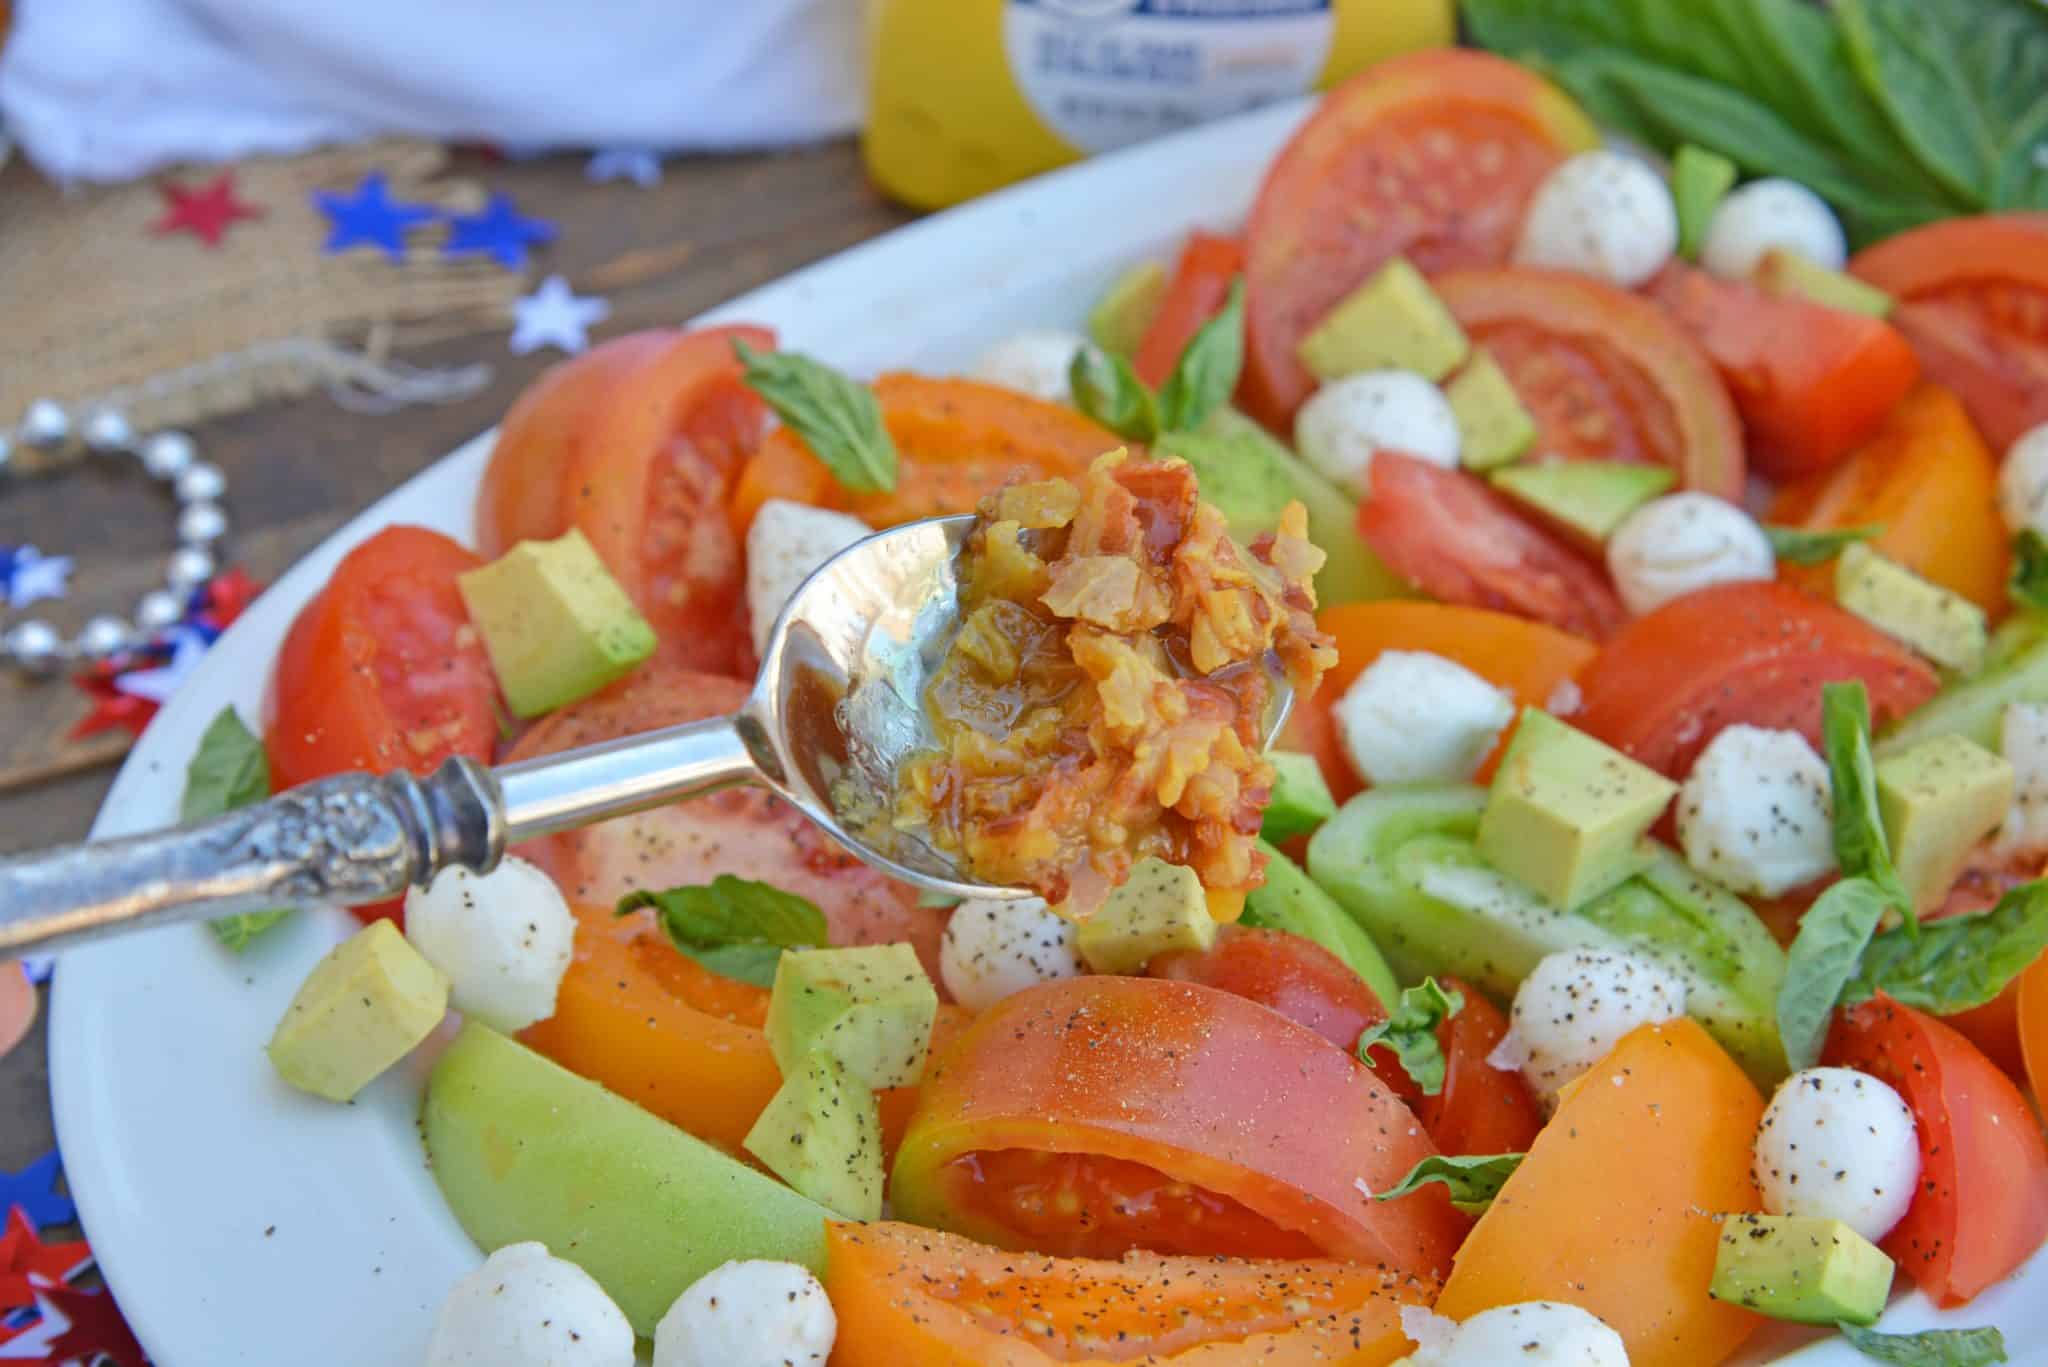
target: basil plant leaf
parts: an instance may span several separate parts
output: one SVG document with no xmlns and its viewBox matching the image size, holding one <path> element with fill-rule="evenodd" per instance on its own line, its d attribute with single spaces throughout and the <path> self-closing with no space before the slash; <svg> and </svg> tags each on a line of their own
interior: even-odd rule
<svg viewBox="0 0 2048 1367">
<path fill-rule="evenodd" d="M 1868 1359 L 1901 1367 L 1989 1367 L 2009 1361 L 2001 1331 L 1992 1327 L 1924 1331 L 1910 1334 L 1887 1334 L 1841 1321 L 1837 1326 L 1846 1341 Z"/>
<path fill-rule="evenodd" d="M 1079 348 L 1069 366 L 1069 381 L 1075 404 L 1085 415 L 1128 440 L 1148 443 L 1156 439 L 1162 428 L 1157 400 L 1124 357 L 1090 345 Z"/>
<path fill-rule="evenodd" d="M 1781 562 L 1805 566 L 1819 565 L 1837 557 L 1850 544 L 1873 539 L 1883 534 L 1884 524 L 1868 524 L 1859 526 L 1823 531 L 1811 531 L 1791 527 L 1765 525 L 1763 529 L 1771 544 L 1775 558 Z"/>
<path fill-rule="evenodd" d="M 1159 394 L 1159 426 L 1163 431 L 1186 431 L 1199 428 L 1211 413 L 1229 400 L 1237 385 L 1244 363 L 1244 285 L 1241 277 L 1232 280 L 1224 307 L 1198 330 L 1186 345 Z"/>
<path fill-rule="evenodd" d="M 1494 1155 L 1433 1155 L 1419 1161 L 1396 1186 L 1373 1197 L 1377 1201 L 1388 1201 L 1412 1194 L 1430 1182 L 1440 1182 L 1448 1189 L 1452 1206 L 1464 1213 L 1475 1216 L 1483 1214 L 1526 1155 L 1520 1152 Z"/>
<path fill-rule="evenodd" d="M 809 900 L 766 884 L 721 873 L 706 885 L 681 886 L 662 891 L 637 890 L 620 899 L 614 913 L 620 915 L 651 907 L 662 930 L 678 950 L 715 973 L 763 987 L 772 987 L 778 961 L 784 949 L 822 947 L 828 943 L 827 924 L 822 912 Z"/>
<path fill-rule="evenodd" d="M 1861 971 L 1844 992 L 1846 1005 L 1882 992 L 1905 1005 L 1937 1015 L 1953 1015 L 1979 1007 L 1991 1001 L 2048 949 L 2048 881 L 2036 881 L 2008 890 L 1993 909 L 1943 919 L 1923 926 L 1917 938 L 1900 928 L 1877 934 L 1863 954 Z"/>
<path fill-rule="evenodd" d="M 1834 843 L 1838 863 L 1845 879 L 1867 879 L 1888 897 L 1904 919 L 1910 934 L 1918 934 L 1918 922 L 1912 902 L 1896 872 L 1879 808 L 1870 737 L 1870 719 L 1867 690 L 1861 681 L 1824 684 L 1822 725 L 1825 756 L 1830 771 Z"/>
<path fill-rule="evenodd" d="M 267 756 L 260 739 L 251 733 L 232 706 L 223 708 L 204 733 L 187 769 L 186 783 L 180 806 L 180 819 L 186 823 L 203 820 L 265 799 L 270 795 L 271 785 Z M 217 917 L 208 923 L 221 942 L 237 954 L 246 948 L 255 938 L 288 916 L 289 908 Z"/>
<path fill-rule="evenodd" d="M 805 443 L 843 487 L 855 493 L 892 492 L 898 479 L 898 454 L 872 390 L 813 358 L 790 352 L 758 352 L 736 337 L 732 346 L 742 364 L 744 380 Z"/>
<path fill-rule="evenodd" d="M 1371 1046 L 1382 1045 L 1390 1049 L 1413 1081 L 1427 1095 L 1439 1095 L 1444 1085 L 1446 1062 L 1437 1033 L 1442 1023 L 1461 1011 L 1465 1003 L 1461 992 L 1443 990 L 1432 977 L 1419 985 L 1405 989 L 1388 1018 L 1363 1031 L 1356 1045 L 1358 1056 L 1370 1066 L 1379 1066 L 1370 1053 Z"/>
<path fill-rule="evenodd" d="M 1866 878 L 1845 878 L 1828 888 L 1801 919 L 1799 929 L 1787 955 L 1786 970 L 1776 1005 L 1777 1024 L 1789 1067 L 1795 1071 L 1813 1065 L 1820 1058 L 1834 1011 L 1846 987 L 1858 974 L 1865 948 L 1892 902 L 1887 894 Z"/>
</svg>

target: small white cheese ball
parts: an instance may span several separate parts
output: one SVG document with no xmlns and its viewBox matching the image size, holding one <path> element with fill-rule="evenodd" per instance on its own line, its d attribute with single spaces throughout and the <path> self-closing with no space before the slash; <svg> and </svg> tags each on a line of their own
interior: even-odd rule
<svg viewBox="0 0 2048 1367">
<path fill-rule="evenodd" d="M 971 375 L 974 379 L 1014 389 L 1048 401 L 1065 403 L 1071 401 L 1070 370 L 1075 355 L 1089 342 L 1077 332 L 1059 329 L 1028 329 L 1009 336 L 984 351 L 974 364 Z"/>
<path fill-rule="evenodd" d="M 1680 842 L 1689 864 L 1739 893 L 1774 897 L 1819 877 L 1835 868 L 1830 775 L 1826 764 L 1801 733 L 1737 723 L 1722 730 L 1699 755 L 1679 794 L 1676 819 Z"/>
<path fill-rule="evenodd" d="M 491 1254 L 480 1267 L 457 1282 L 444 1300 L 426 1355 L 426 1367 L 633 1367 L 636 1338 L 625 1316 L 590 1275 L 577 1265 L 551 1255 L 539 1241 L 508 1245 Z"/>
<path fill-rule="evenodd" d="M 811 573 L 842 551 L 873 533 L 871 528 L 851 515 L 783 499 L 768 499 L 758 510 L 746 536 L 746 593 L 756 655 L 764 653 L 770 632 L 782 609 Z"/>
<path fill-rule="evenodd" d="M 1653 960 L 1629 953 L 1575 950 L 1547 954 L 1518 988 L 1512 1005 L 1510 1030 L 1489 1061 L 1519 1068 L 1530 1085 L 1550 1105 L 1561 1088 L 1603 1058 L 1623 1036 L 1640 1026 L 1675 1019 L 1684 1014 L 1688 989 L 1680 978 Z"/>
<path fill-rule="evenodd" d="M 1737 506 L 1707 493 L 1688 491 L 1656 498 L 1632 512 L 1613 533 L 1606 546 L 1606 565 L 1625 604 L 1631 612 L 1640 616 L 1682 595 L 1720 583 L 1774 578 L 1776 563 L 1770 541 L 1756 520 Z"/>
<path fill-rule="evenodd" d="M 1920 1169 L 1919 1139 L 1912 1112 L 1897 1092 L 1881 1080 L 1849 1068 L 1818 1067 L 1798 1071 L 1781 1084 L 1762 1117 L 1755 1143 L 1753 1176 L 1766 1211 L 1772 1214 L 1810 1216 L 1841 1221 L 1873 1243 L 1883 1238 L 1905 1215 L 1914 1195 Z"/>
<path fill-rule="evenodd" d="M 823 1286 L 806 1268 L 785 1261 L 729 1261 L 705 1275 L 679 1296 L 657 1325 L 653 1343 L 652 1367 L 823 1367 L 830 1355 L 837 1333 L 837 1318 Z"/>
<path fill-rule="evenodd" d="M 1086 971 L 1078 950 L 1078 927 L 1049 910 L 1042 898 L 1013 900 L 970 899 L 959 904 L 949 917 L 942 939 L 939 961 L 943 983 L 955 1001 L 973 1011 L 985 1011 L 1010 995 L 1045 982 L 1082 975 Z"/>
<path fill-rule="evenodd" d="M 1446 1344 L 1420 1349 L 1413 1357 L 1414 1367 L 1569 1367 L 1630 1367 L 1625 1344 L 1615 1330 L 1583 1308 L 1562 1302 L 1533 1301 L 1490 1308 L 1465 1320 Z"/>
<path fill-rule="evenodd" d="M 1995 842 L 2000 850 L 2009 854 L 2048 850 L 2048 704 L 2016 703 L 2007 705 L 2002 718 L 2001 754 L 2014 767 L 2015 783 L 2013 804 Z"/>
<path fill-rule="evenodd" d="M 1598 149 L 1579 153 L 1555 168 L 1538 187 L 1525 215 L 1514 257 L 1520 264 L 1578 272 L 1624 289 L 1634 289 L 1655 275 L 1674 255 L 1679 237 L 1675 202 L 1663 178 L 1641 158 L 1610 150 Z"/>
<path fill-rule="evenodd" d="M 2000 470 L 1999 483 L 2000 510 L 2009 529 L 2016 534 L 2029 528 L 2048 537 L 2048 423 L 2043 423 L 2022 434 L 2009 449 Z"/>
<path fill-rule="evenodd" d="M 1512 696 L 1457 662 L 1427 652 L 1385 651 L 1357 676 L 1333 707 L 1333 718 L 1346 752 L 1359 776 L 1374 785 L 1427 781 L 1462 781 L 1471 777 L 1516 714 Z"/>
<path fill-rule="evenodd" d="M 1802 184 L 1779 177 L 1753 181 L 1733 191 L 1714 209 L 1701 246 L 1701 262 L 1712 274 L 1733 280 L 1753 275 L 1763 256 L 1773 249 L 1786 249 L 1830 270 L 1842 270 L 1847 260 L 1847 242 L 1840 223 L 1824 200 Z"/>
<path fill-rule="evenodd" d="M 1418 373 L 1392 369 L 1360 372 L 1323 385 L 1302 406 L 1295 419 L 1296 444 L 1303 458 L 1332 482 L 1361 498 L 1369 494 L 1369 470 L 1374 454 L 1388 449 L 1450 469 L 1458 466 L 1462 438 L 1456 417 L 1442 390 Z"/>
<path fill-rule="evenodd" d="M 409 888 L 405 898 L 405 937 L 451 981 L 451 1004 L 460 1012 L 508 1034 L 553 1015 L 558 987 L 572 959 L 575 917 L 551 876 L 524 860 L 508 854 L 490 874 L 480 875 L 459 867 L 444 870 L 427 889 Z"/>
</svg>

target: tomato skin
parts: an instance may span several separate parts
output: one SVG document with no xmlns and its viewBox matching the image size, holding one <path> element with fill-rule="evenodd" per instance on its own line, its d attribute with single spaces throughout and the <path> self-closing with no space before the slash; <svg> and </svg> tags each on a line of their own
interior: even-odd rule
<svg viewBox="0 0 2048 1367">
<path fill-rule="evenodd" d="M 2048 955 L 2035 961 L 2019 978 L 2015 992 L 2016 1027 L 2024 1066 L 2025 1079 L 2036 1100 L 2048 1095 Z"/>
<path fill-rule="evenodd" d="M 1728 387 L 1749 437 L 1749 457 L 1762 475 L 1782 481 L 1830 468 L 1873 433 L 1919 378 L 1919 361 L 1904 336 L 1882 319 L 1828 307 L 1799 296 L 1771 294 L 1745 281 L 1725 281 L 1675 260 L 1646 286 L 1646 292 L 1672 315 L 1705 350 Z"/>
<path fill-rule="evenodd" d="M 1246 226 L 1247 350 L 1240 397 L 1250 414 L 1282 432 L 1316 384 L 1295 353 L 1300 341 L 1344 296 L 1393 256 L 1404 255 L 1425 273 L 1505 261 L 1514 246 L 1528 199 L 1545 176 L 1569 155 L 1599 145 L 1599 131 L 1569 98 L 1521 65 L 1478 51 L 1450 48 L 1413 53 L 1376 64 L 1331 91 L 1271 164 Z"/>
<path fill-rule="evenodd" d="M 1626 619 L 1625 609 L 1603 573 L 1564 542 L 1526 520 L 1502 498 L 1471 475 L 1390 451 L 1375 454 L 1371 471 L 1371 494 L 1359 506 L 1359 531 L 1388 567 L 1436 600 L 1523 616 L 1593 640 L 1611 636 Z"/>
<path fill-rule="evenodd" d="M 1197 983 L 1254 1001 L 1317 1033 L 1341 1049 L 1352 1050 L 1363 1030 L 1388 1018 L 1384 1005 L 1351 968 L 1315 942 L 1281 931 L 1235 926 L 1220 927 L 1215 945 L 1207 951 L 1180 951 L 1157 956 L 1146 967 L 1146 975 L 1171 981 Z"/>
<path fill-rule="evenodd" d="M 1722 728 L 1737 723 L 1800 731 L 1819 749 L 1820 690 L 1826 682 L 1860 679 L 1869 688 L 1874 724 L 1883 725 L 1927 701 L 1940 687 L 1932 667 L 1858 619 L 1781 582 L 1747 582 L 1713 586 L 1675 599 L 1623 628 L 1579 676 L 1582 703 L 1571 722 L 1667 776 L 1682 780 L 1697 755 Z"/>
<path fill-rule="evenodd" d="M 1948 1025 L 1880 995 L 1839 1014 L 1828 1041 L 1823 1062 L 1863 1070 L 1895 1087 L 1914 1113 L 1921 1147 L 1920 1187 L 1902 1222 L 1882 1241 L 1882 1247 L 1939 1307 L 1957 1307 L 2011 1273 L 2048 1238 L 2048 1145 L 2023 1095 L 1988 1058 Z"/>
<path fill-rule="evenodd" d="M 1439 1043 L 1447 1059 L 1443 1089 L 1436 1095 L 1419 1094 L 1410 1102 L 1419 1120 L 1442 1152 L 1455 1155 L 1526 1152 L 1545 1123 L 1542 1108 L 1520 1073 L 1496 1068 L 1487 1060 L 1509 1029 L 1507 1014 L 1464 981 L 1447 976 L 1440 985 L 1463 996 L 1464 1006 L 1438 1029 Z"/>
<path fill-rule="evenodd" d="M 1280 1230 L 1304 1236 L 1327 1253 L 1432 1276 L 1444 1269 L 1467 1223 L 1444 1199 L 1374 1202 L 1359 1189 L 1386 1190 L 1434 1149 L 1405 1108 L 1346 1052 L 1277 1013 L 1228 993 L 1190 983 L 1137 978 L 1087 977 L 1045 984 L 1010 997 L 979 1017 L 928 1080 L 893 1172 L 891 1194 L 900 1217 L 1012 1248 L 1025 1242 L 999 1219 L 967 1201 L 956 1160 L 1009 1149 L 1092 1155 L 1143 1165 L 1188 1186 L 1236 1201 Z"/>
<path fill-rule="evenodd" d="M 1231 282 L 1243 271 L 1244 251 L 1236 240 L 1199 231 L 1189 234 L 1156 315 L 1149 324 L 1133 361 L 1133 369 L 1145 383 L 1157 388 L 1167 380 L 1184 349 L 1201 327 L 1224 307 Z"/>
</svg>

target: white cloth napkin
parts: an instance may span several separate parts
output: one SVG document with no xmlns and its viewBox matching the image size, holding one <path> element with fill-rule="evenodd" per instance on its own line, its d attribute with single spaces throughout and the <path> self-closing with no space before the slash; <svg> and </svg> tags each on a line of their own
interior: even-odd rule
<svg viewBox="0 0 2048 1367">
<path fill-rule="evenodd" d="M 506 145 L 703 150 L 781 145 L 842 133 L 855 126 L 861 104 L 859 0 L 261 0 L 18 0 L 12 36 L 0 53 L 0 121 L 30 159 L 56 178 L 106 181 L 133 178 L 170 162 L 286 152 L 392 132 Z"/>
</svg>

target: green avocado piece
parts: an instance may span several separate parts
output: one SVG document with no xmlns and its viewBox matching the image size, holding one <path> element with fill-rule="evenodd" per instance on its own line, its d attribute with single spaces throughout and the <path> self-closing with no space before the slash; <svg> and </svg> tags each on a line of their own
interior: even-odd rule
<svg viewBox="0 0 2048 1367">
<path fill-rule="evenodd" d="M 1088 336 L 1105 351 L 1127 357 L 1135 354 L 1165 295 L 1168 284 L 1168 274 L 1162 262 L 1148 259 L 1129 268 L 1115 279 L 1091 308 L 1087 321 Z"/>
<path fill-rule="evenodd" d="M 1847 273 L 1827 268 L 1798 253 L 1782 248 L 1774 248 L 1763 255 L 1755 271 L 1754 282 L 1770 294 L 1802 297 L 1826 307 L 1880 319 L 1888 317 L 1897 302 L 1889 294 Z"/>
<path fill-rule="evenodd" d="M 1527 707 L 1496 773 L 1478 832 L 1478 849 L 1488 860 L 1567 911 L 1614 887 L 1642 867 L 1641 840 L 1679 790 L 1677 784 L 1600 741 L 1535 708 Z"/>
<path fill-rule="evenodd" d="M 266 1052 L 282 1078 L 296 1088 L 335 1102 L 346 1102 L 422 1042 L 437 1028 L 447 1012 L 450 980 L 414 948 L 389 920 L 379 920 L 355 932 L 319 961 L 299 989 L 273 1033 Z"/>
<path fill-rule="evenodd" d="M 1208 431 L 1175 431 L 1161 434 L 1154 444 L 1155 453 L 1185 460 L 1195 473 L 1202 499 L 1214 505 L 1225 517 L 1232 537 L 1244 544 L 1276 528 L 1286 506 L 1297 499 L 1296 487 L 1287 470 L 1276 462 L 1263 458 L 1263 451 L 1240 435 L 1221 435 Z"/>
<path fill-rule="evenodd" d="M 1363 927 L 1289 858 L 1262 838 L 1259 847 L 1267 856 L 1266 883 L 1248 894 L 1240 924 L 1298 935 L 1319 944 L 1353 969 L 1385 1006 L 1397 1002 L 1400 986 L 1386 960 Z"/>
<path fill-rule="evenodd" d="M 1274 767 L 1275 777 L 1270 800 L 1264 814 L 1261 835 L 1266 841 L 1277 844 L 1309 832 L 1335 813 L 1336 804 L 1318 762 L 1312 756 L 1298 752 L 1275 750 L 1265 756 Z"/>
<path fill-rule="evenodd" d="M 1976 604 L 1884 557 L 1861 541 L 1847 546 L 1837 560 L 1835 587 L 1839 606 L 1936 662 L 1967 674 L 1976 671 L 1985 654 L 1988 634 L 1986 614 Z"/>
<path fill-rule="evenodd" d="M 910 944 L 785 951 L 778 960 L 765 1027 L 772 1053 L 785 1078 L 799 1071 L 812 1052 L 821 1051 L 834 1057 L 866 1088 L 909 1086 L 922 1076 L 938 1002 L 936 991 Z"/>
<path fill-rule="evenodd" d="M 1649 862 L 1639 873 L 1569 913 L 1497 870 L 1480 854 L 1476 840 L 1488 793 L 1477 786 L 1426 784 L 1373 789 L 1352 799 L 1312 837 L 1307 858 L 1309 875 L 1369 932 L 1401 982 L 1453 974 L 1503 1004 L 1545 954 L 1572 949 L 1628 951 L 1656 960 L 1687 983 L 1688 1010 L 1763 1088 L 1782 1080 L 1788 1070 L 1776 1023 L 1776 998 L 1785 973 L 1785 954 L 1748 904 L 1693 871 L 1678 855 L 1653 841 L 1645 843 Z"/>
<path fill-rule="evenodd" d="M 1567 531 L 1582 546 L 1598 550 L 1632 511 L 1669 489 L 1676 479 L 1669 467 L 1629 462 L 1559 461 L 1515 466 L 1493 472 L 1488 479 L 1496 487 Z"/>
<path fill-rule="evenodd" d="M 657 643 L 654 631 L 604 565 L 579 528 L 555 540 L 521 542 L 496 561 L 457 577 L 457 585 L 471 622 L 481 636 L 509 708 L 520 718 L 535 717 L 595 692 L 617 680 L 653 654 Z"/>
<path fill-rule="evenodd" d="M 1393 368 L 1417 372 L 1436 383 L 1465 363 L 1471 344 L 1458 323 L 1421 274 L 1406 258 L 1395 257 L 1338 303 L 1300 342 L 1297 353 L 1308 370 L 1322 380 L 1331 380 L 1362 371 Z"/>
<path fill-rule="evenodd" d="M 1078 929 L 1077 948 L 1087 965 L 1098 974 L 1133 974 L 1158 954 L 1181 950 L 1207 951 L 1215 942 L 1216 926 L 1198 875 L 1189 867 L 1146 857 L 1132 868 L 1129 876 Z"/>
<path fill-rule="evenodd" d="M 2006 817 L 2013 798 L 2015 775 L 2012 765 L 2000 755 L 1959 735 L 1936 735 L 1882 757 L 1875 766 L 1878 803 L 1895 867 L 1918 909 L 1929 910 L 1945 897 L 1971 850 L 1997 829 Z"/>
<path fill-rule="evenodd" d="M 1687 143 L 1678 149 L 1673 162 L 1672 189 L 1679 229 L 1678 254 L 1686 260 L 1697 260 L 1714 211 L 1738 180 L 1738 167 L 1726 157 Z"/>
<path fill-rule="evenodd" d="M 485 1026 L 469 1021 L 439 1060 L 429 1078 L 420 1122 L 433 1175 L 464 1231 L 485 1251 L 533 1239 L 585 1269 L 622 1309 L 640 1337 L 648 1337 L 676 1298 L 698 1278 L 731 1259 L 773 1259 L 799 1263 L 823 1275 L 825 1226 L 833 1213 L 729 1155 Z"/>
<path fill-rule="evenodd" d="M 788 1075 L 743 1141 L 744 1147 L 801 1194 L 850 1220 L 873 1221 L 881 1215 L 884 1177 L 879 1111 L 874 1094 L 853 1078 L 837 1058 L 815 1051 L 795 1073 Z"/>
<path fill-rule="evenodd" d="M 1842 1222 L 1815 1217 L 1738 1214 L 1724 1216 L 1709 1295 L 1776 1319 L 1827 1327 L 1842 1321 L 1864 1326 L 1874 1323 L 1885 1308 L 1894 1274 L 1894 1262 L 1872 1243 Z"/>
<path fill-rule="evenodd" d="M 1484 471 L 1517 460 L 1533 446 L 1539 434 L 1535 419 L 1521 400 L 1505 372 L 1490 352 L 1481 346 L 1444 390 L 1460 429 L 1462 463 L 1469 469 Z"/>
<path fill-rule="evenodd" d="M 1874 747 L 1878 756 L 1891 755 L 1931 736 L 1950 734 L 1962 735 L 1985 748 L 1995 750 L 2000 747 L 2002 721 L 2006 707 L 2015 703 L 2048 703 L 2048 638 L 2031 641 L 2007 640 L 2012 653 L 2005 658 L 1988 663 L 1982 673 L 1950 686 L 1930 701 L 1892 726 Z M 1999 643 L 1994 637 L 1994 655 Z"/>
</svg>

